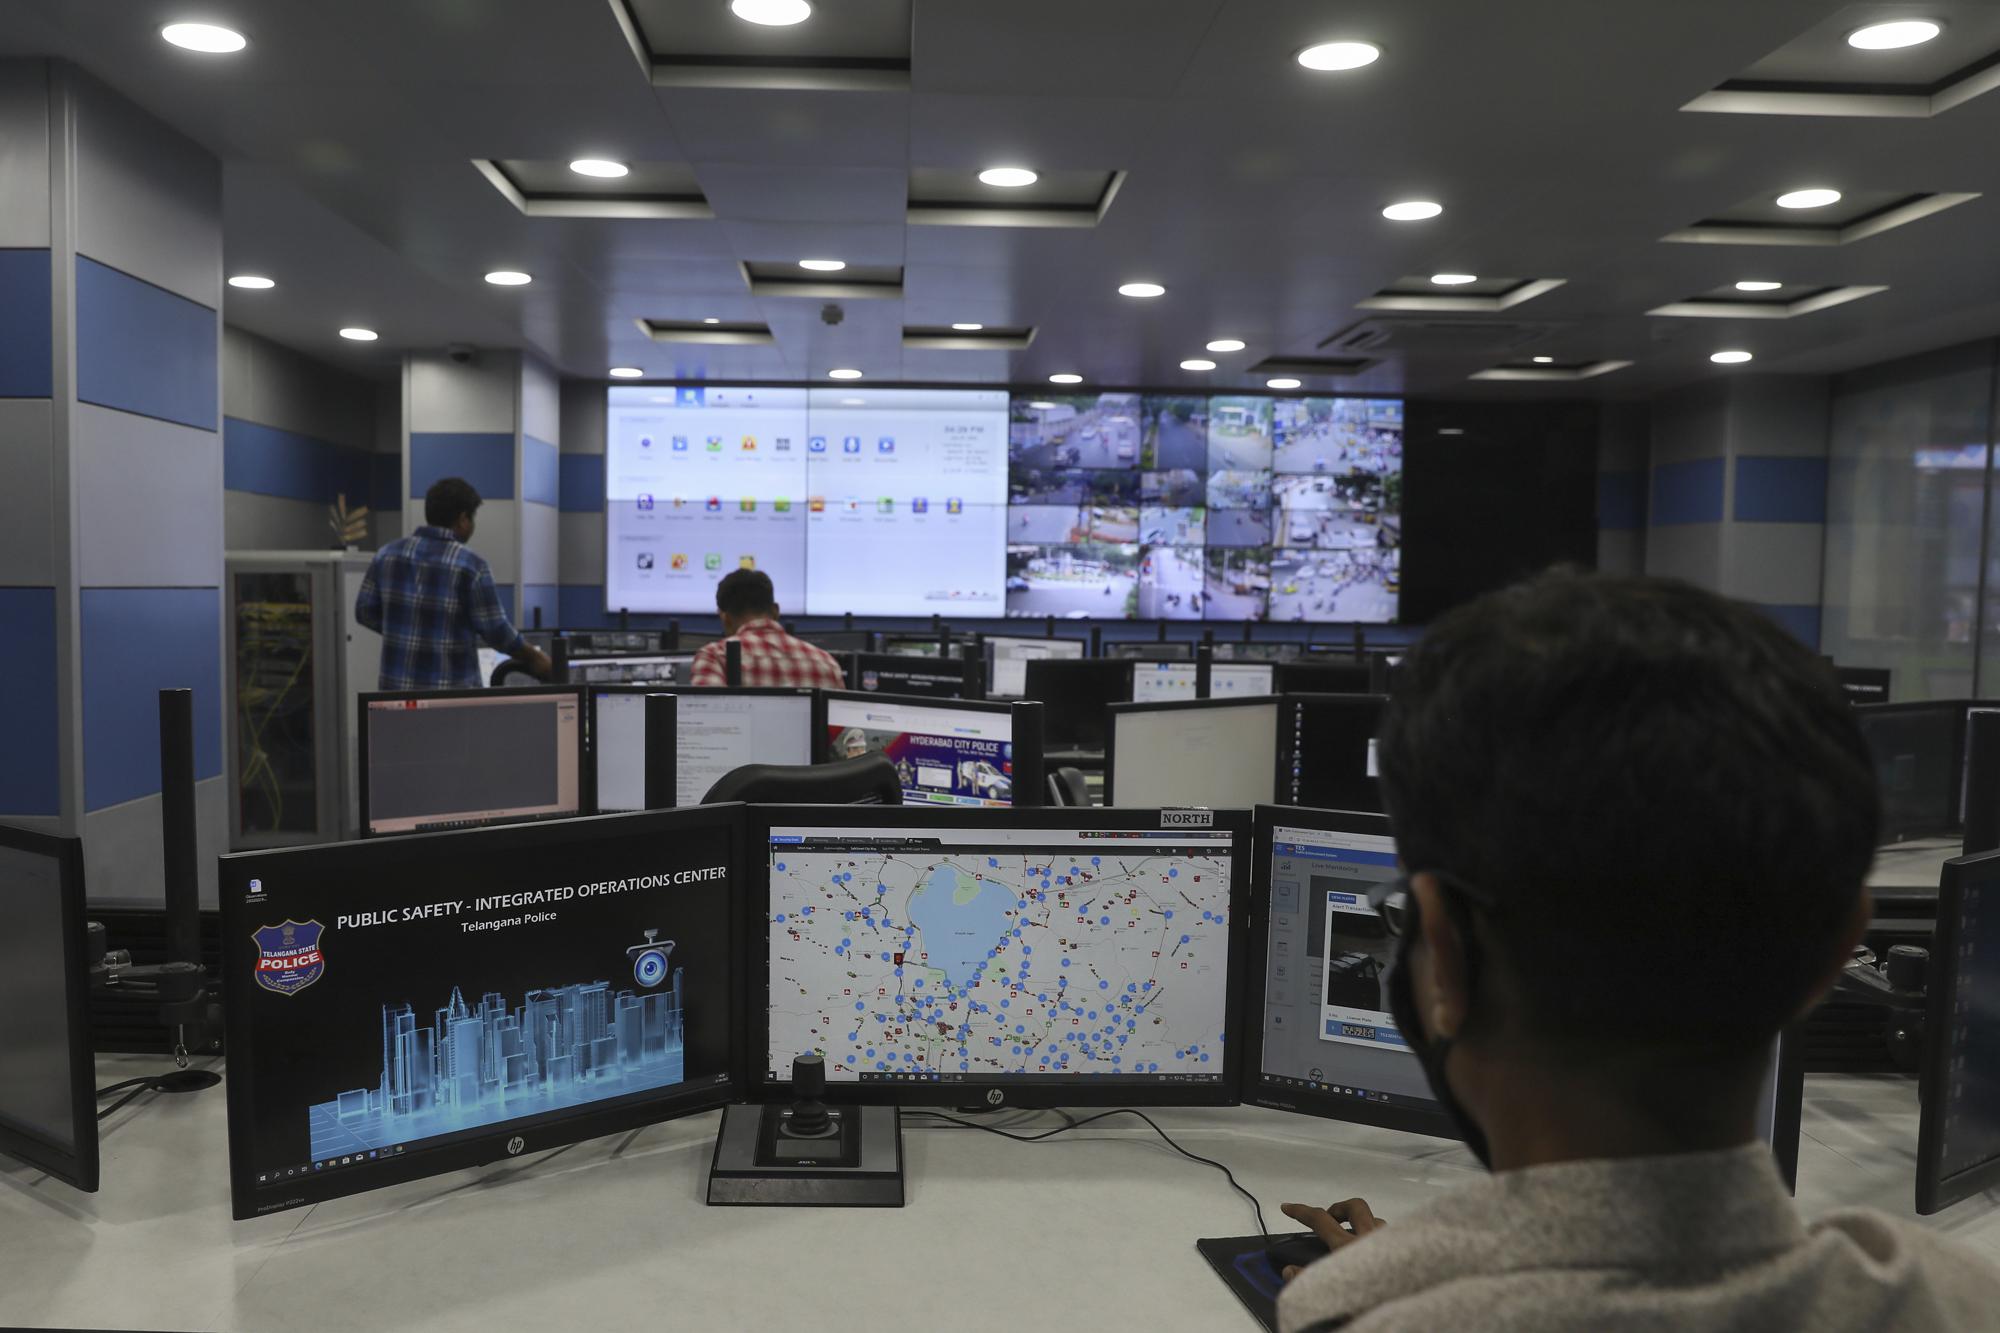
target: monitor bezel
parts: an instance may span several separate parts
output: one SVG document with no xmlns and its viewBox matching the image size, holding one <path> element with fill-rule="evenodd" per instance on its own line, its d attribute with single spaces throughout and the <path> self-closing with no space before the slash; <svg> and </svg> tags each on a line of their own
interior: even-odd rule
<svg viewBox="0 0 2000 1333">
<path fill-rule="evenodd" d="M 984 636 L 981 641 L 985 675 L 985 697 L 990 700 L 1031 700 L 1035 697 L 1025 693 L 1026 662 L 1037 660 L 1056 660 L 1067 661 L 1090 660 L 1088 640 L 1058 635 L 1030 636 L 1024 635 L 998 634 Z M 1057 642 L 1077 645 L 1081 651 L 1074 656 L 1022 659 L 1024 692 L 1018 695 L 999 694 L 995 691 L 993 682 L 996 678 L 1000 644 L 1043 644 Z"/>
<path fill-rule="evenodd" d="M 1144 712 L 1189 711 L 1231 708 L 1269 706 L 1273 708 L 1274 747 L 1272 781 L 1273 798 L 1277 795 L 1282 774 L 1282 741 L 1283 695 L 1249 695 L 1204 699 L 1114 703 L 1108 706 L 1107 715 L 1103 789 L 1105 806 L 1116 805 L 1116 739 L 1118 718 L 1123 715 Z M 1234 808 L 1249 810 L 1259 803 Z"/>
<path fill-rule="evenodd" d="M 1390 696 L 1377 694 L 1349 694 L 1293 691 L 1279 694 L 1280 712 L 1277 762 L 1279 767 L 1278 798 L 1276 804 L 1293 809 L 1324 809 L 1328 807 L 1290 805 L 1284 798 L 1287 791 L 1285 780 L 1292 742 L 1287 739 L 1294 731 L 1284 723 L 1290 708 L 1303 704 L 1309 707 L 1315 700 L 1373 701 L 1378 709 L 1386 709 L 1390 702 Z M 1354 812 L 1374 814 L 1382 812 Z"/>
<path fill-rule="evenodd" d="M 248 1005 L 226 1005 L 225 1036 L 232 1063 L 227 1088 L 229 1174 L 232 1218 L 243 1220 L 384 1188 L 684 1117 L 741 1099 L 747 1072 L 747 977 L 731 977 L 721 987 L 729 1008 L 730 1053 L 726 1081 L 683 1091 L 663 1114 L 659 1102 L 642 1100 L 615 1107 L 586 1105 L 500 1123 L 491 1130 L 396 1161 L 371 1166 L 364 1177 L 341 1173 L 304 1177 L 277 1202 L 259 1202 L 248 1140 L 254 1110 L 251 1072 L 254 1048 Z M 364 880 L 375 866 L 388 867 L 411 855 L 417 845 L 441 840 L 478 838 L 482 855 L 505 856 L 520 848 L 573 839 L 586 845 L 624 821 L 616 836 L 673 836 L 693 829 L 724 828 L 735 871 L 731 878 L 732 900 L 726 907 L 731 959 L 742 959 L 753 920 L 745 913 L 753 899 L 744 880 L 743 806 L 733 804 L 703 806 L 410 835 L 387 840 L 349 842 L 224 854 L 217 859 L 225 977 L 246 976 L 253 960 L 251 913 L 241 888 L 245 879 L 273 877 L 266 865 L 328 855 L 357 861 L 352 877 Z"/>
<path fill-rule="evenodd" d="M 868 695 L 888 695 L 959 702 L 987 702 L 981 689 L 983 664 L 978 656 L 933 657 L 875 652 L 854 651 L 843 654 L 848 693 Z M 907 663 L 937 663 L 937 670 L 924 673 L 941 677 L 957 676 L 961 692 L 958 696 L 941 695 L 902 695 L 899 691 L 867 690 L 860 687 L 861 674 L 867 670 L 919 670 L 903 665 Z"/>
<path fill-rule="evenodd" d="M 1051 670 L 1063 672 L 1072 670 L 1074 664 L 1081 663 L 1108 676 L 1116 673 L 1122 676 L 1122 699 L 1103 700 L 1105 723 L 1105 742 L 1109 741 L 1109 707 L 1122 702 L 1130 702 L 1134 687 L 1134 660 L 1125 658 L 1093 657 L 1087 656 L 1080 658 L 1049 658 L 1032 660 L 1024 665 L 1024 699 L 1043 702 L 1048 707 L 1048 695 L 1063 692 L 1062 682 L 1057 681 L 1058 689 L 1036 692 L 1026 676 L 1041 675 Z M 1104 670 L 1108 664 L 1112 670 Z M 1064 737 L 1066 743 L 1072 738 Z"/>
<path fill-rule="evenodd" d="M 597 696 L 604 694 L 670 694 L 677 698 L 689 695 L 713 696 L 718 695 L 757 697 L 804 697 L 809 699 L 808 764 L 817 762 L 819 739 L 825 731 L 822 692 L 809 687 L 774 686 L 764 687 L 739 687 L 657 686 L 642 684 L 582 685 L 586 695 L 586 760 L 589 766 L 592 810 L 599 814 L 636 813 L 624 811 L 608 811 L 598 808 L 599 796 L 596 783 Z M 678 708 L 675 763 L 678 767 Z"/>
<path fill-rule="evenodd" d="M 569 695 L 578 702 L 577 750 L 579 793 L 578 811 L 496 820 L 462 829 L 438 830 L 432 832 L 454 832 L 552 822 L 588 816 L 594 805 L 594 774 L 587 748 L 588 706 L 584 685 L 561 684 L 503 689 L 475 688 L 360 692 L 356 697 L 356 747 L 358 837 L 363 840 L 420 836 L 414 833 L 377 833 L 370 830 L 370 734 L 367 717 L 372 702 L 461 698 L 484 699 Z M 647 692 L 670 692 L 655 686 Z"/>
<path fill-rule="evenodd" d="M 64 978 L 63 1004 L 69 1060 L 73 1149 L 51 1142 L 24 1126 L 0 1120 L 0 1153 L 44 1172 L 83 1192 L 97 1192 L 101 1178 L 94 1054 L 89 1013 L 90 988 L 83 848 L 82 840 L 0 825 L 0 847 L 56 862 Z"/>
<path fill-rule="evenodd" d="M 1206 811 L 1210 821 L 1199 830 L 1233 833 L 1222 1077 L 1214 1084 L 1099 1083 L 1085 1076 L 1058 1077 L 1039 1084 L 990 1082 L 871 1084 L 828 1082 L 826 1099 L 831 1102 L 931 1107 L 1226 1106 L 1238 1104 L 1244 1012 L 1242 976 L 1248 960 L 1245 914 L 1249 884 L 1244 857 L 1251 844 L 1249 811 Z M 809 807 L 751 806 L 746 827 L 744 858 L 748 888 L 750 1017 L 746 1101 L 783 1102 L 791 1099 L 791 1081 L 769 1075 L 770 883 L 770 833 L 774 826 L 796 825 L 913 828 L 964 821 L 1006 828 L 1165 830 L 1161 810 L 1060 807 L 942 810 L 913 807 Z"/>
<path fill-rule="evenodd" d="M 1926 1039 L 1919 1075 L 1920 1112 L 1915 1183 L 1915 1212 L 1930 1215 L 1966 1198 L 2000 1186 L 2000 1155 L 1949 1176 L 1943 1175 L 1943 1113 L 1950 1085 L 1952 1048 L 1943 1035 L 1949 1031 L 1952 998 L 1959 976 L 1958 962 L 1967 883 L 1989 869 L 2000 872 L 2000 850 L 1946 860 L 1941 874 L 1925 1016 Z"/>
<path fill-rule="evenodd" d="M 1984 701 L 1971 698 L 1952 698 L 1937 700 L 1850 704 L 1858 726 L 1865 718 L 1955 709 L 1950 771 L 1953 776 L 1948 810 L 1932 812 L 1939 822 L 1918 822 L 1892 830 L 1886 827 L 1878 833 L 1878 841 L 1884 846 L 1932 837 L 1949 837 L 1963 832 L 1966 748 L 1969 712 Z M 1872 749 L 1869 763 L 1873 766 Z"/>
</svg>

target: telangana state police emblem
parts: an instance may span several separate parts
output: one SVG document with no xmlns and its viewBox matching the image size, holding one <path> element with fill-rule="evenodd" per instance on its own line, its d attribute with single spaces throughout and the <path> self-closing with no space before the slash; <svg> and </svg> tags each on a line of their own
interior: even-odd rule
<svg viewBox="0 0 2000 1333">
<path fill-rule="evenodd" d="M 255 980 L 260 987 L 284 995 L 294 994 L 321 978 L 326 967 L 320 944 L 324 926 L 316 921 L 300 923 L 288 919 L 280 925 L 260 927 L 252 934 L 259 951 L 255 967 Z"/>
</svg>

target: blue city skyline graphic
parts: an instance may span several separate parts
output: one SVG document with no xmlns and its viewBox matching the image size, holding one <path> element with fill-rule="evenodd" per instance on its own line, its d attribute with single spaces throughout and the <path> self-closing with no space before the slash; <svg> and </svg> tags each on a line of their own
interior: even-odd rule
<svg viewBox="0 0 2000 1333">
<path fill-rule="evenodd" d="M 308 1109 L 311 1157 L 316 1161 L 382 1149 L 678 1084 L 684 1080 L 683 968 L 674 967 L 669 984 L 641 995 L 598 981 L 528 991 L 519 1007 L 509 1008 L 503 995 L 489 991 L 471 1006 L 456 985 L 429 1024 L 420 1024 L 412 1004 L 385 1004 L 381 1010 L 381 1067 L 377 1085 L 345 1091 Z"/>
</svg>

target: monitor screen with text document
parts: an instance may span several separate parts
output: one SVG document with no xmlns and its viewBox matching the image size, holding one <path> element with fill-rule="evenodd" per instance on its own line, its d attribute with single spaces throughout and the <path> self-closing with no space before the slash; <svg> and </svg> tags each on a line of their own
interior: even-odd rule
<svg viewBox="0 0 2000 1333">
<path fill-rule="evenodd" d="M 1216 700 L 1157 705 L 1135 703 L 1112 706 L 1107 778 L 1107 803 L 1133 807 L 1198 806 L 1219 809 L 1247 809 L 1273 800 L 1277 778 L 1278 700 L 1268 699 Z"/>
</svg>

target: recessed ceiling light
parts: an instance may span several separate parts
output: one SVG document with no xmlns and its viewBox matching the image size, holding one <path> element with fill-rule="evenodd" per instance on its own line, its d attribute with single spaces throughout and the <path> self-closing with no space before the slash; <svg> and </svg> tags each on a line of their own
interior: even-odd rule
<svg viewBox="0 0 2000 1333">
<path fill-rule="evenodd" d="M 845 261 L 836 259 L 819 259 L 809 258 L 798 261 L 799 267 L 812 271 L 821 272 L 837 272 L 845 269 L 847 265 Z"/>
<path fill-rule="evenodd" d="M 348 340 L 364 342 L 376 340 L 379 336 L 375 330 L 362 327 L 344 327 L 338 330 L 339 336 Z"/>
<path fill-rule="evenodd" d="M 984 324 L 976 322 L 957 322 L 950 325 L 954 331 L 967 332 L 980 331 L 984 329 Z"/>
<path fill-rule="evenodd" d="M 828 371 L 828 377 L 837 380 L 856 380 L 862 378 L 863 373 L 859 369 L 849 368 L 836 368 Z"/>
<path fill-rule="evenodd" d="M 1229 353 L 1244 350 L 1245 344 L 1242 340 L 1225 338 L 1211 341 L 1205 345 L 1205 350 L 1218 353 Z"/>
<path fill-rule="evenodd" d="M 1937 21 L 1922 19 L 1887 21 L 1868 25 L 1850 32 L 1846 39 L 1849 46 L 1863 50 L 1894 50 L 1919 45 L 1937 37 L 1941 31 L 1941 25 Z"/>
<path fill-rule="evenodd" d="M 1160 284 L 1149 282 L 1128 282 L 1117 288 L 1120 295 L 1136 298 L 1152 298 L 1164 295 L 1166 289 Z"/>
<path fill-rule="evenodd" d="M 1734 283 L 1736 290 L 1747 292 L 1765 292 L 1779 289 L 1783 284 L 1777 281 L 1759 280 L 1745 280 Z"/>
<path fill-rule="evenodd" d="M 1380 49 L 1371 43 L 1356 41 L 1336 41 L 1309 46 L 1296 53 L 1296 61 L 1305 68 L 1317 71 L 1338 71 L 1359 68 L 1375 62 L 1381 54 Z"/>
<path fill-rule="evenodd" d="M 1536 364 L 1553 364 L 1554 358 L 1548 355 L 1536 355 L 1531 358 L 1532 362 Z"/>
<path fill-rule="evenodd" d="M 1070 373 L 1055 373 L 1048 377 L 1050 382 L 1060 384 L 1072 384 L 1081 383 L 1083 378 L 1080 374 Z"/>
<path fill-rule="evenodd" d="M 211 24 L 195 22 L 176 22 L 164 26 L 160 31 L 161 37 L 172 45 L 195 52 L 215 54 L 233 53 L 245 48 L 247 41 L 241 34 L 231 29 Z"/>
<path fill-rule="evenodd" d="M 1277 390 L 1291 390 L 1301 388 L 1301 380 L 1294 378 L 1285 377 L 1283 378 L 1275 378 L 1267 380 L 1266 387 Z"/>
<path fill-rule="evenodd" d="M 1443 210 L 1440 204 L 1429 201 L 1406 201 L 1391 204 L 1382 210 L 1382 216 L 1388 220 L 1403 221 L 1427 220 L 1439 216 Z"/>
<path fill-rule="evenodd" d="M 719 318 L 715 317 L 705 317 L 700 321 L 705 325 L 717 325 L 721 322 Z"/>
<path fill-rule="evenodd" d="M 629 379 L 643 378 L 645 372 L 641 368 L 628 366 L 613 366 L 607 372 L 611 378 Z"/>
<path fill-rule="evenodd" d="M 1213 371 L 1216 367 L 1216 363 L 1210 359 L 1192 358 L 1180 361 L 1180 368 L 1189 371 Z"/>
<path fill-rule="evenodd" d="M 804 21 L 812 15 L 812 7 L 808 0 L 731 0 L 730 10 L 740 19 L 763 26 L 790 26 Z"/>
<path fill-rule="evenodd" d="M 1029 406 L 1032 410 L 1043 411 L 1053 410 L 1058 406 L 1054 402 L 1038 400 L 1029 402 Z"/>
<path fill-rule="evenodd" d="M 626 176 L 629 172 L 629 167 L 625 163 L 604 159 L 582 158 L 573 160 L 569 164 L 570 170 L 576 174 L 605 179 L 613 179 Z"/>
<path fill-rule="evenodd" d="M 1778 196 L 1775 202 L 1780 207 L 1791 209 L 1808 209 L 1824 207 L 1837 202 L 1842 198 L 1840 191 L 1828 188 L 1808 188 L 1792 191 Z"/>
<path fill-rule="evenodd" d="M 1432 275 L 1429 280 L 1432 284 L 1450 286 L 1469 284 L 1478 281 L 1477 275 L 1461 273 L 1438 273 Z"/>
<path fill-rule="evenodd" d="M 275 287 L 274 280 L 266 276 L 247 274 L 232 275 L 227 279 L 228 285 L 239 289 L 258 290 L 266 290 Z"/>
<path fill-rule="evenodd" d="M 484 274 L 484 280 L 489 284 L 501 286 L 515 286 L 526 285 L 532 282 L 532 276 L 525 272 L 508 270 L 496 270 Z"/>
<path fill-rule="evenodd" d="M 1753 357 L 1751 352 L 1744 350 L 1724 350 L 1712 353 L 1709 358 L 1711 362 L 1718 364 L 1739 364 L 1751 361 Z"/>
<path fill-rule="evenodd" d="M 1035 171 L 1020 167 L 994 167 L 979 171 L 978 178 L 981 182 L 989 186 L 1005 188 L 1018 188 L 1033 185 L 1039 178 Z"/>
</svg>

